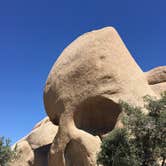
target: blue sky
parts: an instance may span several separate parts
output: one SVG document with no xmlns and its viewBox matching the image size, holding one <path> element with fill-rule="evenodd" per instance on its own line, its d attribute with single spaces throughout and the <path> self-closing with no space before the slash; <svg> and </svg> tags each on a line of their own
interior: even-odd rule
<svg viewBox="0 0 166 166">
<path fill-rule="evenodd" d="M 81 0 L 33 0 L 0 0 L 0 75 L 1 79 L 0 84 L 0 135 L 8 137 L 14 142 L 28 133 L 37 122 L 46 116 L 43 104 L 43 88 L 49 72 L 54 62 L 65 47 L 73 40 L 80 35 L 88 31 L 101 28 L 107 26 L 114 26 L 118 31 L 134 58 L 144 71 L 148 70 L 156 66 L 165 65 L 166 59 L 165 55 L 166 51 L 166 1 L 162 0 Z"/>
</svg>

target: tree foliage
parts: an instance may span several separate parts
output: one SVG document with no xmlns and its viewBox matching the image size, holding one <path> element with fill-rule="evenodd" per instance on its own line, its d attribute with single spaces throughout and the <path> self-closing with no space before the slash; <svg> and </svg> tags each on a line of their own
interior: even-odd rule
<svg viewBox="0 0 166 166">
<path fill-rule="evenodd" d="M 0 137 L 0 166 L 8 166 L 8 162 L 9 162 L 14 158 L 16 153 L 15 154 L 16 148 L 13 150 L 11 149 L 10 142 L 12 142 L 8 139 L 3 138 L 5 137 Z"/>
<path fill-rule="evenodd" d="M 124 102 L 120 102 L 123 110 L 123 114 L 122 121 L 124 125 L 124 129 L 114 129 L 103 142 L 101 146 L 101 151 L 98 155 L 98 159 L 97 162 L 106 166 L 132 166 L 130 165 L 139 166 L 158 166 L 160 165 L 165 166 L 166 154 L 166 92 L 162 94 L 160 100 L 149 96 L 144 97 L 145 104 L 145 108 L 143 108 L 132 106 Z M 149 110 L 145 115 L 143 109 Z"/>
</svg>

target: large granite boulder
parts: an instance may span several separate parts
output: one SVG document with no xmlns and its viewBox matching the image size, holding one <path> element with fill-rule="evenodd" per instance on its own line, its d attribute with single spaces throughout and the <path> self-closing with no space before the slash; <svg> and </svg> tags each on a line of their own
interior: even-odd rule
<svg viewBox="0 0 166 166">
<path fill-rule="evenodd" d="M 96 153 L 98 152 L 100 145 L 100 141 L 99 136 L 107 133 L 115 127 L 120 125 L 118 118 L 121 111 L 119 104 L 119 100 L 123 100 L 135 105 L 142 106 L 143 104 L 143 96 L 148 95 L 156 96 L 155 94 L 149 85 L 144 74 L 132 57 L 116 31 L 113 27 L 110 27 L 84 34 L 71 43 L 62 53 L 54 65 L 49 74 L 46 84 L 44 94 L 44 100 L 46 111 L 50 119 L 55 125 L 59 125 L 58 132 L 51 146 L 49 157 L 49 166 L 72 166 L 77 165 L 79 161 L 83 161 L 79 165 L 86 166 L 96 166 Z"/>
<path fill-rule="evenodd" d="M 24 140 L 22 140 L 18 142 L 17 143 L 17 158 L 8 165 L 12 166 L 33 166 L 34 162 L 34 157 L 35 159 L 34 153 L 30 145 L 27 141 L 23 139 Z"/>
<path fill-rule="evenodd" d="M 163 92 L 166 91 L 166 66 L 162 66 L 155 68 L 147 72 L 145 72 L 145 76 L 147 77 L 148 82 L 155 93 L 159 95 Z"/>
<path fill-rule="evenodd" d="M 44 94 L 44 102 L 46 111 L 48 116 L 36 125 L 32 131 L 28 135 L 18 142 L 18 149 L 22 152 L 20 157 L 16 161 L 12 163 L 12 166 L 96 166 L 96 153 L 100 150 L 101 138 L 115 127 L 121 127 L 121 123 L 118 119 L 121 114 L 121 108 L 119 104 L 119 99 L 138 106 L 143 106 L 143 96 L 148 95 L 159 97 L 159 91 L 164 91 L 165 87 L 165 67 L 161 67 L 145 73 L 144 74 L 130 54 L 123 42 L 114 28 L 110 27 L 106 28 L 84 34 L 71 43 L 62 53 L 52 68 L 47 79 Z"/>
<path fill-rule="evenodd" d="M 43 120 L 36 124 L 32 131 L 26 136 L 16 143 L 13 147 L 17 146 L 16 151 L 17 149 L 17 158 L 9 164 L 11 165 L 9 166 L 47 166 L 48 160 L 48 154 L 50 147 L 57 132 L 58 128 L 58 126 L 52 124 L 52 123 L 47 116 L 46 118 L 43 119 Z"/>
<path fill-rule="evenodd" d="M 48 120 L 48 117 L 47 117 L 41 122 L 40 126 L 38 123 L 35 127 L 26 138 L 26 139 L 30 145 L 31 145 L 32 149 L 36 149 L 38 148 L 49 144 L 52 143 L 53 139 L 55 136 L 57 132 L 58 128 L 58 126 L 52 124 L 52 122 Z M 43 123 L 43 121 L 45 122 L 47 123 Z"/>
<path fill-rule="evenodd" d="M 160 83 L 166 82 L 166 66 L 160 66 L 158 67 L 157 67 L 147 72 L 145 72 L 145 74 L 147 78 L 149 84 L 152 85 Z"/>
</svg>

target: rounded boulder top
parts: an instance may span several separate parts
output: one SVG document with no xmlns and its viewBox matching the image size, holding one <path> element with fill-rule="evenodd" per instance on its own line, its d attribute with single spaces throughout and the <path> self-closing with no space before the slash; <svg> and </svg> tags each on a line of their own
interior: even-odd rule
<svg viewBox="0 0 166 166">
<path fill-rule="evenodd" d="M 95 96 L 102 96 L 110 99 L 117 103 L 120 99 L 139 106 L 142 101 L 142 97 L 148 94 L 154 96 L 154 93 L 149 86 L 146 79 L 144 74 L 131 55 L 117 32 L 113 27 L 108 27 L 86 33 L 79 37 L 75 40 L 67 47 L 63 51 L 53 66 L 49 74 L 46 84 L 44 92 L 44 102 L 46 111 L 51 121 L 58 125 L 60 115 L 66 110 L 68 106 L 75 106 L 79 105 L 88 98 Z"/>
</svg>

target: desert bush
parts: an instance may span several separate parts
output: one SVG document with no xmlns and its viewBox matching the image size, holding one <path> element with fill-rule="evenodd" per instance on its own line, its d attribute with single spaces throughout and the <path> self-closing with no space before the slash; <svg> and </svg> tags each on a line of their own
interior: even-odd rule
<svg viewBox="0 0 166 166">
<path fill-rule="evenodd" d="M 124 125 L 124 129 L 115 129 L 109 133 L 108 137 L 103 140 L 101 147 L 101 151 L 98 155 L 97 163 L 102 164 L 106 166 L 132 166 L 130 165 L 139 166 L 158 166 L 160 165 L 165 166 L 166 152 L 166 92 L 162 94 L 160 100 L 153 97 L 149 96 L 144 97 L 145 104 L 145 108 L 136 107 L 124 102 L 120 101 L 121 107 L 122 105 L 123 115 L 121 120 Z M 149 110 L 147 114 L 143 113 L 143 109 Z"/>
<path fill-rule="evenodd" d="M 15 147 L 12 151 L 10 144 L 11 141 L 8 139 L 3 138 L 5 137 L 0 137 L 0 166 L 8 166 L 8 163 L 13 159 L 16 157 L 16 147 L 17 149 L 16 145 Z"/>
</svg>

